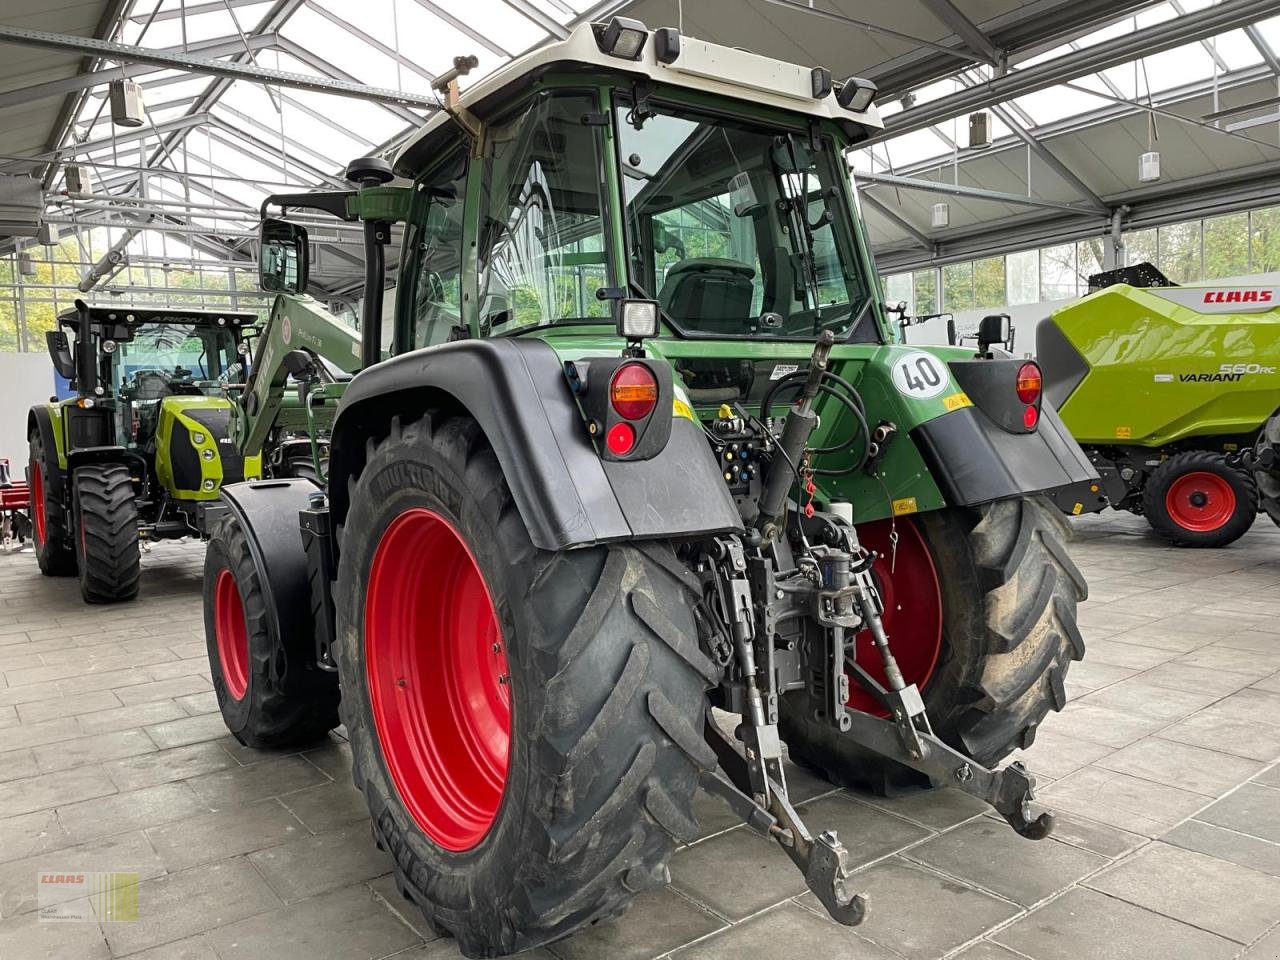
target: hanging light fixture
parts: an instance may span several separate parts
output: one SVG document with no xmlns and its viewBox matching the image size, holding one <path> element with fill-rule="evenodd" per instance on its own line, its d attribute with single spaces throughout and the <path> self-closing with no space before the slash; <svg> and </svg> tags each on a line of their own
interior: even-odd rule
<svg viewBox="0 0 1280 960">
<path fill-rule="evenodd" d="M 111 82 L 109 86 L 109 96 L 112 120 L 115 125 L 135 128 L 144 125 L 145 111 L 141 86 L 135 81 L 128 78 Z"/>
<path fill-rule="evenodd" d="M 981 109 L 969 115 L 969 140 L 968 145 L 970 149 L 980 150 L 988 148 L 992 145 L 992 116 L 990 112 Z"/>
<path fill-rule="evenodd" d="M 946 201 L 933 204 L 931 212 L 931 224 L 933 228 L 944 228 L 949 226 L 949 205 Z"/>
<path fill-rule="evenodd" d="M 1158 151 L 1152 150 L 1141 154 L 1139 165 L 1139 181 L 1145 183 L 1155 182 L 1161 180 L 1161 157 Z"/>
<path fill-rule="evenodd" d="M 19 271 L 22 276 L 35 276 L 37 272 L 35 260 L 30 254 L 23 253 L 19 255 Z"/>
</svg>

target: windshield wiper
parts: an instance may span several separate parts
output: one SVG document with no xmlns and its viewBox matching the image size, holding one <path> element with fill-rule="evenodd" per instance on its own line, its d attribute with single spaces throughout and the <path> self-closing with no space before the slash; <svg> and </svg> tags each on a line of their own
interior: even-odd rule
<svg viewBox="0 0 1280 960">
<path fill-rule="evenodd" d="M 803 248 L 799 250 L 804 270 L 805 280 L 810 292 L 814 314 L 814 331 L 816 335 L 821 325 L 820 290 L 816 270 L 816 259 L 812 227 L 808 219 L 807 184 L 802 182 L 796 195 L 789 198 L 793 217 L 793 235 Z M 807 179 L 807 170 L 801 171 L 795 147 L 793 134 L 786 134 L 786 143 L 792 169 L 790 176 Z M 785 174 L 780 180 L 780 186 L 787 183 Z"/>
</svg>

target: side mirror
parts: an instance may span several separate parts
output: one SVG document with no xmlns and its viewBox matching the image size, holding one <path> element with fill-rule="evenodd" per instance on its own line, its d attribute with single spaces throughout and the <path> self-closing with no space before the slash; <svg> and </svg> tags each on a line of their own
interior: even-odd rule
<svg viewBox="0 0 1280 960">
<path fill-rule="evenodd" d="M 307 232 L 304 227 L 282 220 L 269 218 L 262 221 L 259 238 L 259 285 L 264 291 L 271 292 L 300 294 L 306 292 L 309 269 L 309 250 Z"/>
<path fill-rule="evenodd" d="M 997 314 L 983 317 L 979 324 L 977 336 L 979 353 L 987 353 L 994 344 L 1005 344 L 1011 346 L 1012 334 L 1012 325 L 1010 316 L 1006 314 Z"/>
<path fill-rule="evenodd" d="M 46 331 L 47 348 L 55 370 L 59 375 L 68 380 L 73 380 L 76 375 L 76 367 L 65 330 Z"/>
</svg>

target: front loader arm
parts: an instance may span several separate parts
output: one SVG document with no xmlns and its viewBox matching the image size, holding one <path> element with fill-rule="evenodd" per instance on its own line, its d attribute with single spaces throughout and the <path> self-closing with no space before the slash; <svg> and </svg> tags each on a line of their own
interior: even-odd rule
<svg viewBox="0 0 1280 960">
<path fill-rule="evenodd" d="M 359 333 L 332 314 L 313 298 L 305 295 L 281 294 L 274 301 L 268 321 L 258 337 L 252 370 L 239 403 L 234 404 L 232 434 L 239 451 L 245 456 L 260 453 L 272 430 L 280 419 L 286 384 L 291 371 L 289 356 L 297 351 L 325 360 L 347 374 L 354 374 L 361 366 L 361 343 Z"/>
</svg>

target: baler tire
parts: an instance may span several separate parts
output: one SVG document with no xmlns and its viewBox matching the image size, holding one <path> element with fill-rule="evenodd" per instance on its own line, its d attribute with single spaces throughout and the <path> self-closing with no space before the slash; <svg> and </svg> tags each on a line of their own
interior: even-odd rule
<svg viewBox="0 0 1280 960">
<path fill-rule="evenodd" d="M 80 466 L 72 476 L 75 529 L 76 552 L 82 598 L 89 603 L 108 603 L 131 600 L 137 596 L 141 572 L 141 555 L 138 526 L 138 514 L 130 471 L 122 464 Z"/>
<path fill-rule="evenodd" d="M 205 633 L 211 674 L 219 708 L 229 732 L 244 746 L 261 749 L 288 747 L 316 741 L 338 725 L 339 686 L 337 674 L 316 668 L 314 637 L 290 638 L 285 643 L 276 637 L 269 618 L 268 601 L 246 534 L 237 516 L 228 512 L 213 525 L 205 554 L 203 586 Z M 234 649 L 239 657 L 229 656 Z"/>
<path fill-rule="evenodd" d="M 970 508 L 950 508 L 917 515 L 938 574 L 944 616 L 940 658 L 922 694 L 936 736 L 990 768 L 1018 749 L 1030 748 L 1040 723 L 1050 710 L 1061 711 L 1067 702 L 1064 680 L 1071 662 L 1084 656 L 1084 643 L 1076 622 L 1076 606 L 1088 596 L 1085 580 L 1066 552 L 1071 526 L 1047 498 L 1038 496 L 1007 499 Z M 923 775 L 863 746 L 815 718 L 806 696 L 798 690 L 781 698 L 781 730 L 792 758 L 825 774 L 833 783 L 881 795 L 892 795 L 918 787 L 939 786 Z M 890 635 L 891 647 L 908 639 Z"/>
<path fill-rule="evenodd" d="M 1253 474 L 1258 490 L 1260 507 L 1276 525 L 1280 527 L 1280 462 L 1276 462 L 1270 470 L 1261 468 L 1254 470 Z M 1269 419 L 1259 437 L 1255 447 L 1255 453 L 1260 453 L 1265 449 L 1270 449 L 1280 459 L 1280 413 Z"/>
<path fill-rule="evenodd" d="M 1244 469 L 1230 466 L 1222 455 L 1208 451 L 1184 451 L 1170 457 L 1159 464 L 1146 480 L 1142 494 L 1143 513 L 1154 531 L 1178 547 L 1219 548 L 1235 542 L 1249 530 L 1257 516 L 1259 504 L 1259 489 L 1253 474 Z M 1175 484 L 1187 477 L 1204 474 L 1219 478 L 1219 482 L 1230 488 L 1232 510 L 1221 524 L 1205 530 L 1192 529 L 1175 517 L 1170 508 L 1171 492 Z"/>
<path fill-rule="evenodd" d="M 635 895 L 668 882 L 667 861 L 676 844 L 697 838 L 693 804 L 700 773 L 716 764 L 702 733 L 707 688 L 719 681 L 719 668 L 699 652 L 693 609 L 699 584 L 667 543 L 617 544 L 554 553 L 534 548 L 495 455 L 476 421 L 462 414 L 432 411 L 402 428 L 397 417 L 386 437 L 369 441 L 367 460 L 351 489 L 337 582 L 337 659 L 343 684 L 342 717 L 351 741 L 354 778 L 370 809 L 375 842 L 392 856 L 398 890 L 421 909 L 431 929 L 451 933 L 468 958 L 504 955 L 557 940 L 596 920 L 621 914 Z M 405 735 L 392 730 L 422 697 L 444 699 L 471 635 L 486 654 L 490 645 L 505 658 L 507 725 L 500 774 L 478 821 L 455 821 L 422 807 L 424 790 L 411 810 L 398 783 L 421 773 L 402 761 Z M 461 563 L 471 580 L 453 579 L 452 596 L 487 597 L 480 630 L 448 632 L 446 655 L 435 659 L 431 690 L 416 694 L 413 683 L 386 680 L 388 640 L 400 622 L 423 623 L 401 610 L 381 621 L 378 601 L 415 592 L 408 580 L 382 593 L 400 548 L 396 533 L 414 522 L 451 541 L 431 557 L 413 553 L 418 565 L 443 577 Z M 453 761 L 432 785 L 466 783 L 467 764 Z M 379 698 L 393 697 L 397 710 L 378 725 Z M 481 661 L 479 684 L 491 684 L 492 661 Z M 465 822 L 470 832 L 447 832 L 455 822 Z M 421 673 L 390 671 L 411 681 Z M 419 624 L 413 635 L 430 636 Z"/>
<path fill-rule="evenodd" d="M 43 575 L 60 577 L 75 576 L 77 572 L 75 545 L 69 527 L 67 514 L 58 498 L 54 496 L 52 478 L 58 468 L 45 449 L 41 434 L 36 430 L 29 435 L 29 463 L 32 528 L 32 535 L 38 565 Z M 37 511 L 43 509 L 44 535 L 42 540 L 37 523 Z M 36 496 L 41 496 L 43 503 L 37 504 Z"/>
</svg>

